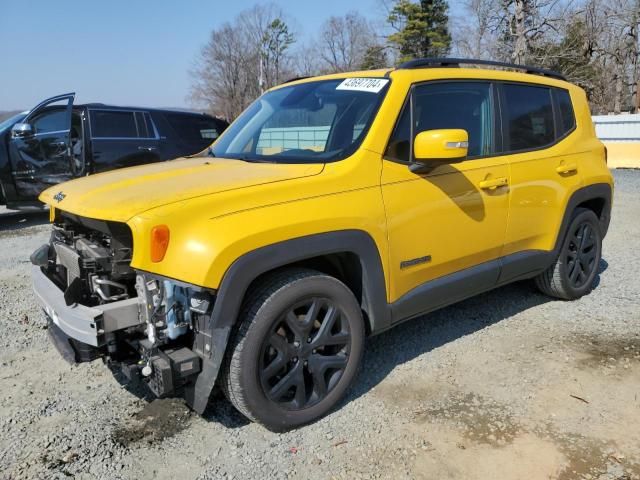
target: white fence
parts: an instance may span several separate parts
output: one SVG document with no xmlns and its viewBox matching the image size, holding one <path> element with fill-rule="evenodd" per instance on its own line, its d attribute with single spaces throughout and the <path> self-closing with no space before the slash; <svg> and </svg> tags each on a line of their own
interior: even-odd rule
<svg viewBox="0 0 640 480">
<path fill-rule="evenodd" d="M 596 129 L 596 133 L 599 139 L 606 142 L 640 142 L 640 114 L 621 114 L 619 115 L 604 115 L 592 117 Z"/>
</svg>

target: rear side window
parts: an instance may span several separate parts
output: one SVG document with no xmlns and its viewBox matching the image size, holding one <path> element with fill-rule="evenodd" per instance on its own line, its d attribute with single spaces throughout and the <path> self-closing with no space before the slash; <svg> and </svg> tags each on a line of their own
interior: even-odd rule
<svg viewBox="0 0 640 480">
<path fill-rule="evenodd" d="M 136 126 L 136 121 L 134 116 L 134 112 L 128 111 L 109 111 L 95 110 L 91 112 L 91 127 L 92 137 L 97 138 L 135 138 L 139 136 Z"/>
<path fill-rule="evenodd" d="M 567 90 L 559 89 L 554 89 L 559 112 L 559 118 L 560 122 L 559 129 L 559 137 L 562 137 L 571 131 L 575 126 L 575 118 L 571 100 L 569 92 Z"/>
<path fill-rule="evenodd" d="M 555 142 L 555 134 L 551 92 L 551 88 L 526 85 L 504 84 L 503 88 L 506 106 L 506 124 L 507 128 L 506 151 L 512 152 L 540 148 Z"/>
<path fill-rule="evenodd" d="M 170 125 L 183 140 L 188 142 L 203 143 L 210 143 L 220 135 L 221 129 L 218 124 L 214 119 L 205 116 L 175 113 L 167 113 L 165 115 Z"/>
</svg>

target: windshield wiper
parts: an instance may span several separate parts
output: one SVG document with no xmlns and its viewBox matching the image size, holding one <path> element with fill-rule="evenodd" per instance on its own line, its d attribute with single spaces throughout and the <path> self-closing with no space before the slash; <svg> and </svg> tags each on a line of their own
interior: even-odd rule
<svg viewBox="0 0 640 480">
<path fill-rule="evenodd" d="M 261 159 L 253 157 L 251 157 L 248 155 L 237 155 L 235 156 L 229 156 L 228 158 L 236 159 L 250 163 L 278 163 L 271 160 Z"/>
</svg>

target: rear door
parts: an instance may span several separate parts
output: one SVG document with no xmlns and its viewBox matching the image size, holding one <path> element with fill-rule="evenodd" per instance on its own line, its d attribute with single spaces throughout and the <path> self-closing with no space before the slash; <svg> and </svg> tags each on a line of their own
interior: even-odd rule
<svg viewBox="0 0 640 480">
<path fill-rule="evenodd" d="M 69 93 L 50 98 L 41 103 L 31 110 L 22 122 L 13 127 L 9 144 L 9 154 L 12 173 L 17 195 L 19 200 L 35 200 L 42 191 L 50 186 L 67 180 L 73 177 L 72 158 L 70 144 L 71 119 L 73 102 L 75 94 Z"/>
<path fill-rule="evenodd" d="M 578 165 L 583 149 L 575 130 L 575 119 L 568 90 L 544 85 L 505 82 L 500 84 L 504 134 L 504 154 L 510 165 L 511 175 L 511 206 L 503 256 L 524 252 L 534 253 L 553 250 L 568 199 L 582 184 Z M 504 264 L 500 282 L 505 281 L 522 272 L 522 266 Z"/>
<path fill-rule="evenodd" d="M 159 141 L 157 132 L 147 112 L 135 110 L 100 108 L 90 108 L 89 113 L 89 119 L 91 135 L 92 169 L 94 173 L 159 161 L 158 148 Z"/>
</svg>

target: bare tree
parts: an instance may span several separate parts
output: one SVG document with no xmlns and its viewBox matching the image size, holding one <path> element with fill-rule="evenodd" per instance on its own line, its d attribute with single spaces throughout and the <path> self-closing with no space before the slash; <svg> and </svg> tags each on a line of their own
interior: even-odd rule
<svg viewBox="0 0 640 480">
<path fill-rule="evenodd" d="M 501 0 L 500 5 L 490 22 L 493 30 L 497 35 L 497 47 L 502 53 L 502 59 L 509 59 L 517 64 L 525 64 L 531 57 L 531 51 L 539 44 L 558 32 L 558 26 L 566 16 L 572 0 Z"/>
<path fill-rule="evenodd" d="M 326 69 L 330 72 L 339 72 L 358 69 L 362 63 L 368 48 L 376 44 L 374 33 L 369 23 L 363 16 L 356 12 L 351 12 L 342 17 L 333 16 L 326 20 L 322 27 L 318 44 L 321 58 L 326 65 Z"/>
<path fill-rule="evenodd" d="M 290 30 L 284 19 L 285 15 L 281 9 L 273 4 L 259 4 L 240 14 L 237 22 L 239 27 L 245 34 L 247 43 L 253 46 L 257 53 L 257 64 L 253 70 L 256 74 L 256 80 L 261 92 L 275 85 L 282 81 L 283 72 L 291 72 L 290 59 L 287 50 L 295 41 L 295 35 Z"/>
<path fill-rule="evenodd" d="M 494 27 L 497 22 L 497 15 L 500 10 L 500 0 L 465 0 L 462 17 L 453 19 L 454 48 L 459 55 L 469 58 L 482 59 L 494 59 L 498 57 L 496 49 L 498 41 Z"/>
<path fill-rule="evenodd" d="M 312 76 L 321 74 L 323 69 L 322 62 L 319 55 L 319 45 L 315 42 L 307 42 L 298 46 L 292 55 L 293 59 L 293 67 L 297 76 Z"/>
<path fill-rule="evenodd" d="M 256 60 L 255 52 L 247 45 L 242 31 L 227 23 L 220 28 L 212 32 L 209 41 L 203 48 L 192 71 L 193 81 L 191 91 L 192 101 L 203 105 L 211 112 L 229 119 L 234 119 L 249 103 L 256 94 L 257 85 L 246 67 Z"/>
<path fill-rule="evenodd" d="M 212 32 L 209 42 L 202 48 L 191 72 L 193 79 L 191 90 L 191 98 L 193 102 L 204 106 L 211 112 L 231 120 L 235 119 L 251 102 L 265 90 L 281 82 L 285 76 L 292 75 L 293 69 L 288 49 L 294 42 L 294 37 L 284 20 L 280 10 L 270 5 L 260 5 L 242 13 L 231 23 L 226 23 Z"/>
</svg>

